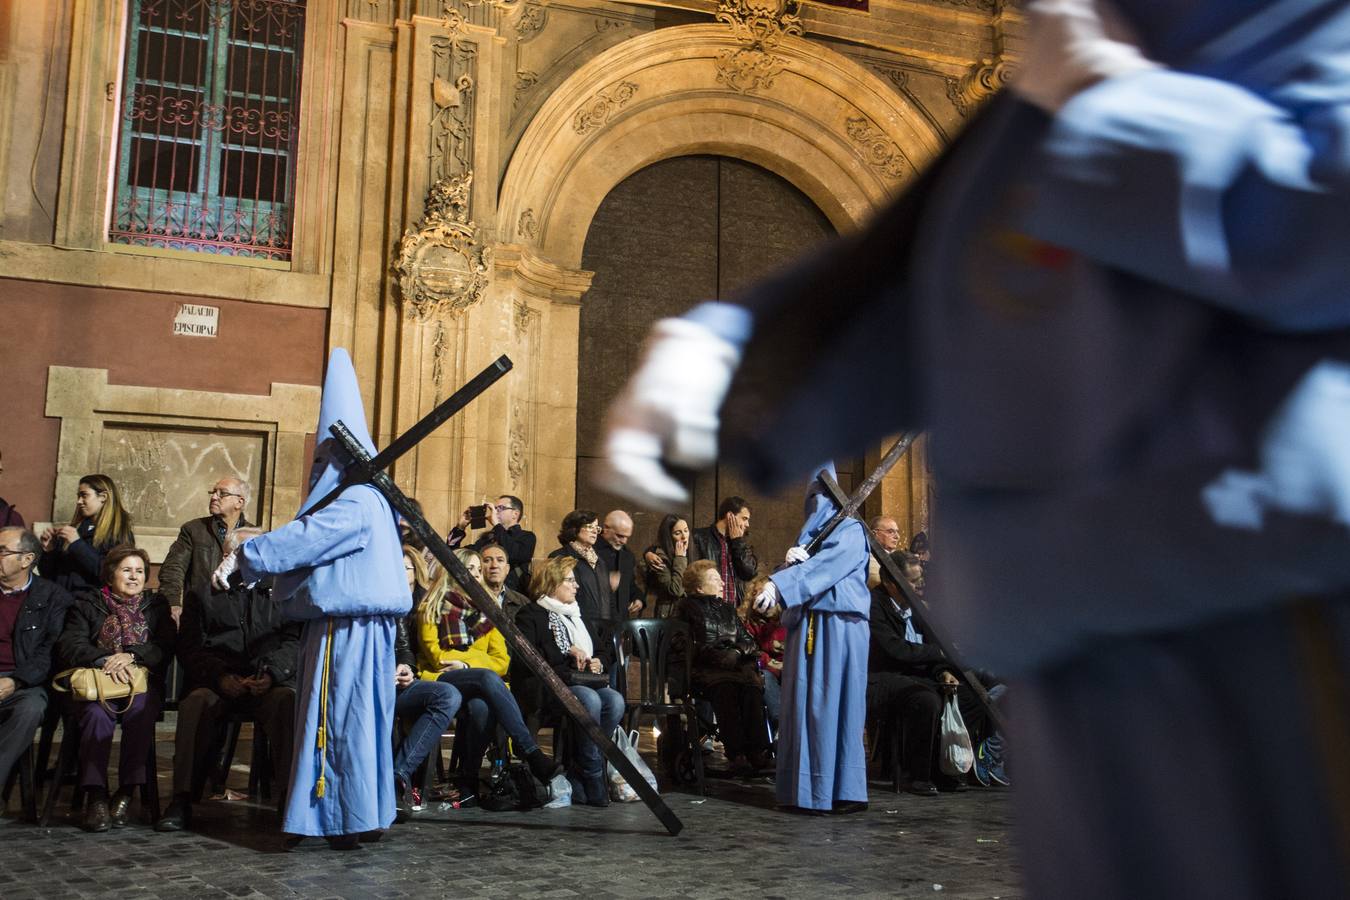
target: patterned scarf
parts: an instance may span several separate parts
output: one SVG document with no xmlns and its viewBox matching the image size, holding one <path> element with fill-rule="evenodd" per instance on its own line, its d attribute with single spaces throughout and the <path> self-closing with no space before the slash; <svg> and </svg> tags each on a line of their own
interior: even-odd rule
<svg viewBox="0 0 1350 900">
<path fill-rule="evenodd" d="M 97 640 L 98 647 L 111 653 L 123 652 L 125 647 L 148 643 L 149 637 L 149 630 L 144 613 L 141 608 L 141 596 L 125 599 L 115 594 L 105 586 L 101 592 L 104 601 L 111 611 L 100 628 Z"/>
<path fill-rule="evenodd" d="M 574 541 L 569 546 L 584 559 L 592 569 L 596 568 L 598 561 L 598 556 L 593 546 L 586 545 L 578 541 Z"/>
<path fill-rule="evenodd" d="M 574 645 L 580 647 L 588 658 L 594 654 L 593 641 L 581 618 L 579 608 L 576 603 L 567 604 L 545 595 L 536 602 L 548 612 L 550 632 L 559 648 L 565 654 Z"/>
<path fill-rule="evenodd" d="M 468 603 L 466 598 L 456 592 L 451 591 L 446 594 L 447 606 L 438 623 L 438 633 L 439 643 L 442 650 L 467 650 L 477 639 L 491 631 L 494 627 L 490 621 Z"/>
<path fill-rule="evenodd" d="M 732 564 L 729 539 L 714 527 L 714 532 L 719 539 L 720 562 L 720 573 L 723 584 L 722 598 L 726 603 L 737 604 L 737 592 L 735 576 Z"/>
</svg>

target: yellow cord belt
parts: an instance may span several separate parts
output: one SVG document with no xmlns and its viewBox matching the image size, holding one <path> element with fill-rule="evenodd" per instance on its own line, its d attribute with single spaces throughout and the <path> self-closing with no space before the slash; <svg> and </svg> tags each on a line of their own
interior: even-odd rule
<svg viewBox="0 0 1350 900">
<path fill-rule="evenodd" d="M 811 612 L 808 616 L 807 626 L 806 647 L 806 655 L 810 657 L 814 653 L 816 614 Z"/>
<path fill-rule="evenodd" d="M 325 647 L 320 698 L 320 720 L 317 731 L 316 748 L 319 758 L 319 776 L 315 785 L 315 797 L 322 798 L 325 794 L 325 759 L 328 698 L 332 651 L 333 621 L 330 617 L 327 624 L 327 638 Z"/>
</svg>

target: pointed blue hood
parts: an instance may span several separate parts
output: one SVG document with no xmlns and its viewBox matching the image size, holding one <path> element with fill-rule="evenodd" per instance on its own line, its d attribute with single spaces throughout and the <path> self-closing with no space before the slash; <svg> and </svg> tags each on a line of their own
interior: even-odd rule
<svg viewBox="0 0 1350 900">
<path fill-rule="evenodd" d="M 322 396 L 320 413 L 316 433 L 315 457 L 309 478 L 309 492 L 297 513 L 297 518 L 303 515 L 312 505 L 325 496 L 340 482 L 344 468 L 339 461 L 329 428 L 341 420 L 371 455 L 376 453 L 369 431 L 355 371 L 347 351 L 340 347 L 333 350 L 329 360 Z"/>
<path fill-rule="evenodd" d="M 839 509 L 838 505 L 827 495 L 819 480 L 820 473 L 825 472 L 837 481 L 837 474 L 833 462 L 829 461 L 813 470 L 812 478 L 809 484 L 805 500 L 805 519 L 797 541 L 797 546 L 805 546 L 819 533 L 824 526 Z"/>
</svg>

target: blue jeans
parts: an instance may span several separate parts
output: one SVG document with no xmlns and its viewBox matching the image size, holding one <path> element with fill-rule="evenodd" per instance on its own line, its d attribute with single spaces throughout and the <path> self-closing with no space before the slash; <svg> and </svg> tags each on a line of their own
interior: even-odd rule
<svg viewBox="0 0 1350 900">
<path fill-rule="evenodd" d="M 622 695 L 610 688 L 595 689 L 583 686 L 572 686 L 571 690 L 593 720 L 597 722 L 605 734 L 612 734 L 619 724 L 624 712 L 625 704 Z M 604 760 L 599 747 L 579 731 L 575 742 L 576 758 L 583 777 L 604 777 Z"/>
<path fill-rule="evenodd" d="M 500 676 L 487 668 L 450 669 L 439 676 L 439 682 L 454 686 L 466 700 L 460 722 L 470 726 L 461 756 L 467 772 L 476 772 L 491 736 L 499 722 L 513 742 L 516 755 L 523 757 L 538 749 L 537 740 L 526 724 L 516 700 Z"/>
<path fill-rule="evenodd" d="M 394 775 L 405 783 L 410 783 L 412 774 L 436 745 L 462 704 L 461 692 L 449 684 L 417 680 L 405 688 L 399 690 L 395 701 L 395 715 L 406 723 L 412 721 L 407 734 L 395 752 Z"/>
<path fill-rule="evenodd" d="M 772 671 L 766 669 L 762 672 L 764 685 L 763 696 L 766 709 L 771 727 L 776 735 L 778 728 L 781 700 L 781 687 L 780 676 Z"/>
</svg>

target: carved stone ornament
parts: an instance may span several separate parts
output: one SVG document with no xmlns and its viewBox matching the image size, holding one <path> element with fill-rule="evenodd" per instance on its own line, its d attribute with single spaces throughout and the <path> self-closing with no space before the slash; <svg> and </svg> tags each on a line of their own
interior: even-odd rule
<svg viewBox="0 0 1350 900">
<path fill-rule="evenodd" d="M 406 312 L 410 317 L 423 321 L 442 312 L 459 313 L 480 301 L 488 284 L 490 249 L 480 243 L 478 226 L 467 218 L 472 177 L 471 171 L 465 175 L 436 181 L 429 190 L 423 220 L 404 233 L 394 271 L 399 280 L 400 295 Z"/>
<path fill-rule="evenodd" d="M 773 51 L 786 35 L 802 35 L 803 29 L 799 15 L 800 7 L 798 0 L 720 0 L 715 19 L 730 26 L 736 40 L 744 46 L 734 50 L 719 51 L 715 58 L 716 80 L 738 92 L 747 94 L 772 86 L 774 79 L 786 67 L 786 61 L 773 55 Z"/>
<path fill-rule="evenodd" d="M 516 36 L 519 41 L 527 41 L 537 36 L 545 27 L 547 20 L 547 10 L 542 4 L 530 2 L 524 5 L 520 16 L 515 25 Z"/>
<path fill-rule="evenodd" d="M 579 135 L 585 135 L 600 128 L 611 120 L 614 114 L 631 100 L 638 90 L 638 84 L 626 81 L 600 91 L 586 102 L 575 114 L 573 120 L 573 129 Z"/>
<path fill-rule="evenodd" d="M 975 63 L 961 78 L 947 78 L 947 95 L 962 117 L 967 116 L 987 99 L 1006 85 L 1011 73 L 1008 64 L 1000 59 L 984 59 Z"/>
<path fill-rule="evenodd" d="M 518 70 L 516 73 L 516 80 L 514 92 L 513 109 L 519 107 L 525 96 L 534 85 L 538 83 L 539 75 L 535 72 L 527 70 Z"/>
<path fill-rule="evenodd" d="M 518 221 L 517 230 L 519 236 L 527 240 L 534 241 L 538 236 L 539 227 L 535 213 L 532 208 L 528 208 L 521 213 Z"/>
<path fill-rule="evenodd" d="M 507 467 L 513 485 L 517 488 L 522 487 L 527 470 L 528 450 L 528 436 L 522 404 L 517 403 L 513 405 L 509 435 Z"/>
<path fill-rule="evenodd" d="M 905 175 L 908 164 L 900 147 L 870 121 L 860 115 L 846 119 L 846 134 L 858 147 L 867 163 L 890 180 L 899 180 Z"/>
</svg>

